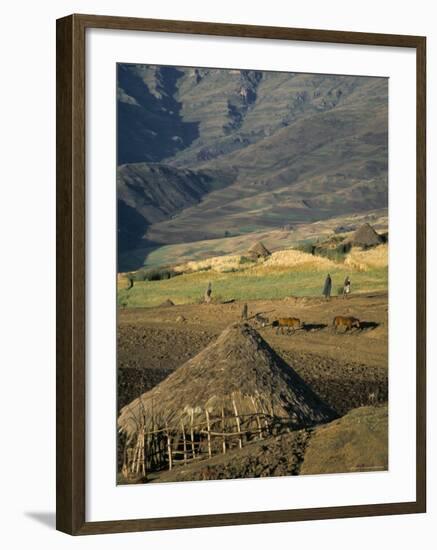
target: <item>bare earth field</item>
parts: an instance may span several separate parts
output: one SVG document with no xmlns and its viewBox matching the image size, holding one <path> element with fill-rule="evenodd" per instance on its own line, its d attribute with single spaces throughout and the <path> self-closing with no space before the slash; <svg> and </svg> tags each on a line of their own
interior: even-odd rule
<svg viewBox="0 0 437 550">
<path fill-rule="evenodd" d="M 299 317 L 305 324 L 305 329 L 291 334 L 277 334 L 275 328 L 257 326 L 254 319 L 248 320 L 267 342 L 312 388 L 315 392 L 342 417 L 353 409 L 372 410 L 366 417 L 373 418 L 376 410 L 388 401 L 388 297 L 386 292 L 376 292 L 370 294 L 352 295 L 347 301 L 337 296 L 326 302 L 323 298 L 286 298 L 282 300 L 258 300 L 248 302 L 249 318 L 258 312 L 272 320 L 282 317 Z M 240 320 L 243 302 L 224 304 L 194 304 L 152 308 L 120 308 L 118 322 L 118 409 L 152 388 L 214 340 L 227 326 Z M 302 463 L 303 443 L 307 435 L 289 435 L 291 468 L 283 467 L 288 474 L 297 473 Z M 360 319 L 363 328 L 349 333 L 334 333 L 331 320 L 337 315 L 350 315 Z M 222 470 L 213 474 L 222 478 L 235 477 L 228 458 L 228 467 L 220 462 Z M 197 473 L 189 471 L 187 479 L 207 479 L 209 474 L 200 467 Z M 185 479 L 176 468 L 171 475 L 162 473 L 162 481 Z M 383 424 L 387 434 L 387 408 L 378 414 L 378 422 Z M 280 454 L 276 444 L 271 441 L 273 451 Z M 378 448 L 377 457 L 387 452 Z M 384 436 L 380 443 L 384 447 Z M 297 456 L 293 449 L 298 449 Z"/>
</svg>

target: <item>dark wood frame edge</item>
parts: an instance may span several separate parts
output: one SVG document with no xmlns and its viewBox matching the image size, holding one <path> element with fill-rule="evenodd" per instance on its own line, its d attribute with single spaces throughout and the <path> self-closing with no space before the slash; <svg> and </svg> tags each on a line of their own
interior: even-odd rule
<svg viewBox="0 0 437 550">
<path fill-rule="evenodd" d="M 56 201 L 57 243 L 57 348 L 56 463 L 57 529 L 72 535 L 114 533 L 153 530 L 284 522 L 399 514 L 420 513 L 426 512 L 426 37 L 273 27 L 161 20 L 76 14 L 57 20 L 57 56 L 57 139 L 56 158 L 57 197 Z M 85 519 L 85 243 L 85 28 L 101 28 L 292 40 L 415 48 L 417 68 L 417 279 L 417 329 L 416 500 L 412 502 L 208 515 L 90 522 Z"/>
</svg>

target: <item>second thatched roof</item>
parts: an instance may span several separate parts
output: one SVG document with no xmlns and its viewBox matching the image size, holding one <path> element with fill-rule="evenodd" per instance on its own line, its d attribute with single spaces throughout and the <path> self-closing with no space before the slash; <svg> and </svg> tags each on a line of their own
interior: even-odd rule
<svg viewBox="0 0 437 550">
<path fill-rule="evenodd" d="M 254 256 L 257 258 L 265 258 L 271 255 L 271 253 L 260 240 L 252 245 L 248 251 L 249 256 Z"/>
<path fill-rule="evenodd" d="M 358 228 L 352 237 L 351 241 L 353 245 L 365 247 L 375 246 L 382 243 L 384 239 L 375 230 L 370 224 L 366 223 Z"/>
<path fill-rule="evenodd" d="M 336 415 L 312 390 L 300 377 L 263 339 L 258 332 L 246 324 L 236 324 L 224 330 L 217 340 L 208 345 L 204 350 L 183 365 L 157 386 L 139 397 L 123 408 L 118 419 L 119 430 L 130 438 L 134 436 L 140 426 L 149 431 L 191 424 L 201 424 L 208 414 L 212 418 L 233 416 L 236 408 L 242 418 L 261 413 L 272 419 L 285 419 L 293 427 L 299 428 L 333 420 Z"/>
</svg>

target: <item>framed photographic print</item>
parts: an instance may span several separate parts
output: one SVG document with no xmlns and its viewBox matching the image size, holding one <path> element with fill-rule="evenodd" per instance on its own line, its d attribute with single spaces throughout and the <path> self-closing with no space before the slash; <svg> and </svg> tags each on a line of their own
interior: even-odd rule
<svg viewBox="0 0 437 550">
<path fill-rule="evenodd" d="M 412 513 L 426 511 L 425 256 L 426 174 L 426 42 L 424 37 L 84 15 L 72 15 L 57 21 L 57 529 L 73 535 Z"/>
</svg>

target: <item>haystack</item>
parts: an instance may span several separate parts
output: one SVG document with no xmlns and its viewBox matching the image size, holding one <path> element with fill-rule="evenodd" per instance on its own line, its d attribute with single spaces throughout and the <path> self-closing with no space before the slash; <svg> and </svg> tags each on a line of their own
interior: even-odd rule
<svg viewBox="0 0 437 550">
<path fill-rule="evenodd" d="M 146 465 L 144 469 L 167 466 L 171 468 L 176 459 L 187 461 L 208 457 L 236 446 L 241 447 L 248 441 L 279 433 L 283 430 L 296 429 L 329 421 L 336 416 L 298 375 L 262 338 L 257 331 L 246 324 L 235 324 L 223 331 L 219 338 L 178 369 L 156 387 L 141 396 L 122 409 L 118 421 L 119 431 L 126 436 L 127 448 L 137 448 L 142 445 L 143 451 L 130 452 L 132 457 L 143 453 Z M 154 458 L 148 455 L 147 449 L 159 447 Z M 152 443 L 151 434 L 159 434 L 161 441 Z M 132 463 L 128 462 L 125 467 L 132 470 Z M 133 467 L 138 469 L 138 461 Z"/>
<path fill-rule="evenodd" d="M 264 245 L 260 240 L 252 245 L 248 251 L 248 255 L 249 257 L 253 257 L 257 259 L 260 258 L 265 258 L 271 255 L 271 253 Z"/>
<path fill-rule="evenodd" d="M 375 246 L 383 242 L 383 238 L 378 234 L 370 224 L 366 223 L 359 227 L 352 237 L 352 244 L 356 246 L 367 247 Z"/>
</svg>

